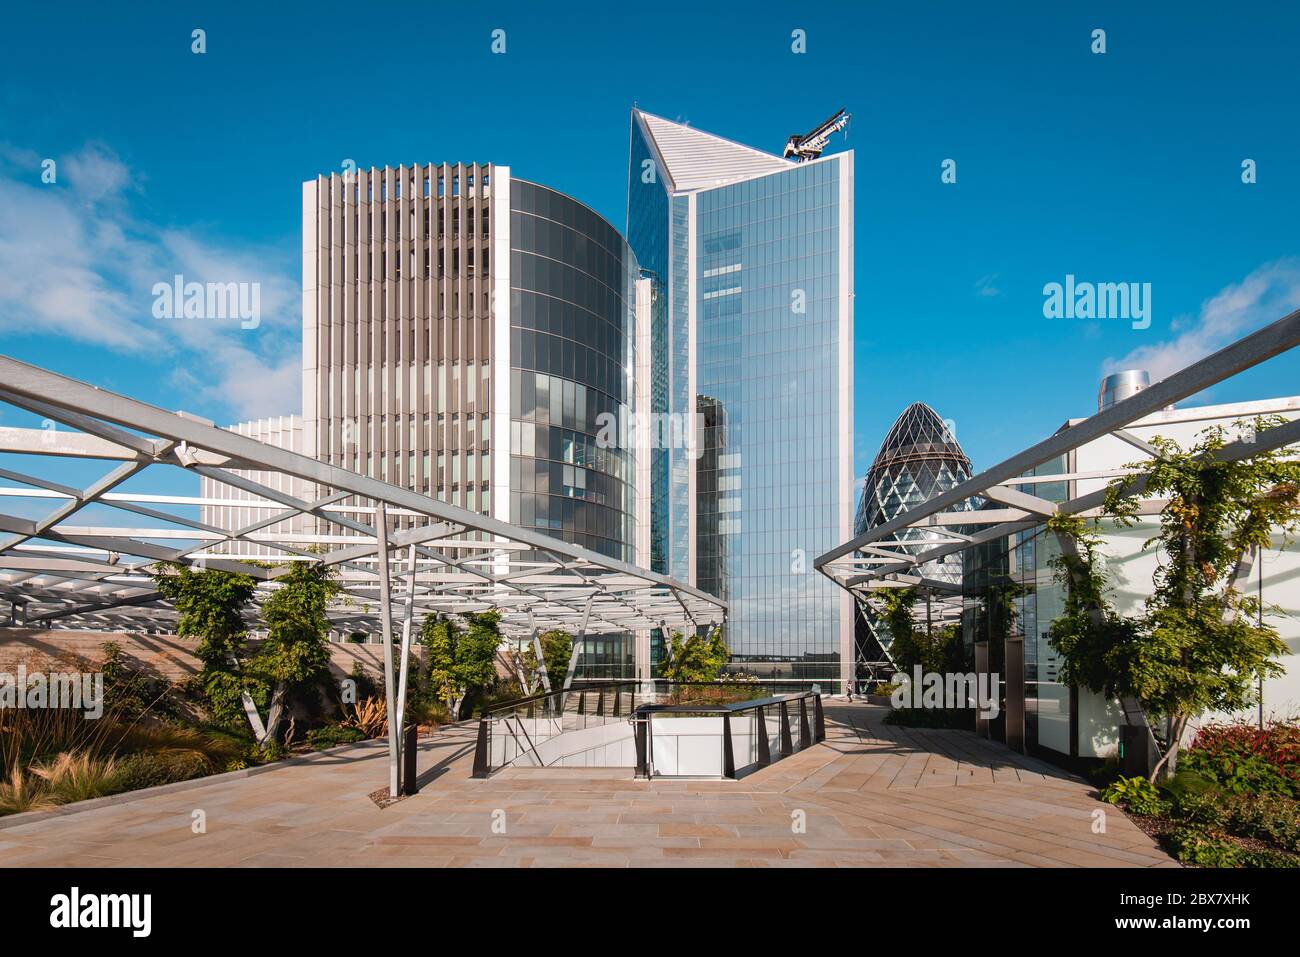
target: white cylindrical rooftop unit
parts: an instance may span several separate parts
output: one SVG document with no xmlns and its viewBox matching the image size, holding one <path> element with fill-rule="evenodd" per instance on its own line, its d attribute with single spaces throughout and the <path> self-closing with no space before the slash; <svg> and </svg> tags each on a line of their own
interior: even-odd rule
<svg viewBox="0 0 1300 957">
<path fill-rule="evenodd" d="M 1103 411 L 1145 389 L 1150 385 L 1149 376 L 1146 370 L 1135 369 L 1116 372 L 1102 378 L 1098 396 L 1098 412 Z"/>
</svg>

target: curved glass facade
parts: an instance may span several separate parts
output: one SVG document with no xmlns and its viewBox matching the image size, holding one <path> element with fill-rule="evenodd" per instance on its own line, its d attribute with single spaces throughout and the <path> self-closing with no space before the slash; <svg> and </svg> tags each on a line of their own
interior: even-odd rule
<svg viewBox="0 0 1300 957">
<path fill-rule="evenodd" d="M 888 432 L 867 474 L 854 522 L 854 536 L 885 523 L 971 477 L 971 464 L 947 425 L 930 406 L 916 402 L 903 411 Z M 858 662 L 880 662 L 889 648 L 890 638 L 869 613 L 860 615 L 856 637 Z M 915 555 L 944 541 L 941 535 L 911 527 L 875 543 L 882 546 L 902 545 L 898 550 Z M 963 580 L 961 553 L 923 564 L 918 573 L 927 578 L 960 586 Z M 968 502 L 952 510 L 970 508 Z"/>
<path fill-rule="evenodd" d="M 636 259 L 616 229 L 584 205 L 552 189 L 514 179 L 510 193 L 511 377 L 511 521 L 621 560 L 635 561 L 635 452 L 622 441 L 610 442 L 610 424 L 628 420 L 635 403 L 635 282 L 640 272 Z"/>
</svg>

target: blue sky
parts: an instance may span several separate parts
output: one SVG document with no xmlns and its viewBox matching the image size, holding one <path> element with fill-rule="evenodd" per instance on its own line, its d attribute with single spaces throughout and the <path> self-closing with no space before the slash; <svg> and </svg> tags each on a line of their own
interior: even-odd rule
<svg viewBox="0 0 1300 957">
<path fill-rule="evenodd" d="M 354 159 L 361 166 L 437 161 L 495 162 L 582 199 L 621 228 L 624 224 L 629 108 L 633 105 L 771 151 L 843 105 L 854 114 L 849 132 L 832 147 L 856 150 L 856 473 L 861 476 L 893 418 L 911 401 L 927 401 L 949 420 L 978 468 L 989 465 L 1092 409 L 1102 371 L 1139 362 L 1161 376 L 1300 305 L 1300 132 L 1293 64 L 1300 14 L 1296 4 L 1217 5 L 1092 3 L 738 4 L 712 11 L 700 5 L 492 4 L 481 9 L 288 3 L 23 5 L 7 12 L 0 54 L 0 351 L 172 409 L 182 408 L 220 421 L 298 410 L 300 182 Z M 151 286 L 180 272 L 188 278 L 260 281 L 264 319 L 259 327 L 153 318 Z M 1142 331 L 1121 320 L 1044 319 L 1043 286 L 1069 274 L 1086 281 L 1151 283 L 1152 325 Z M 1214 402 L 1300 392 L 1300 356 L 1284 356 L 1213 391 Z M 58 161 L 58 182 L 41 184 L 41 159 Z M 193 28 L 207 30 L 207 53 L 190 53 Z M 1242 160 L 1256 160 L 1258 183 L 1241 183 Z M 506 30 L 507 53 L 490 53 L 493 29 Z M 792 30 L 806 30 L 807 53 L 791 53 Z M 1093 29 L 1106 30 L 1106 54 L 1090 52 Z M 957 161 L 957 183 L 940 182 L 943 160 Z"/>
</svg>

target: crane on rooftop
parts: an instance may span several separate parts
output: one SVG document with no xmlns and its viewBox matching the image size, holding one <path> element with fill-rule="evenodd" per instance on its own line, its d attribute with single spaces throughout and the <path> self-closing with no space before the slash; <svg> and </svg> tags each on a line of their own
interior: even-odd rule
<svg viewBox="0 0 1300 957">
<path fill-rule="evenodd" d="M 818 158 L 826 147 L 831 135 L 845 128 L 852 116 L 843 108 L 807 133 L 802 135 L 796 134 L 790 136 L 784 150 L 784 157 L 799 162 Z"/>
</svg>

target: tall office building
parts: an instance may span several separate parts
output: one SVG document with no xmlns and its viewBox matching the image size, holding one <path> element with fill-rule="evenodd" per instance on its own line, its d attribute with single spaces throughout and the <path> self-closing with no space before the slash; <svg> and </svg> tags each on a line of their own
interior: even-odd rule
<svg viewBox="0 0 1300 957">
<path fill-rule="evenodd" d="M 635 258 L 618 230 L 583 204 L 555 190 L 512 177 L 504 165 L 446 164 L 387 167 L 319 177 L 303 184 L 303 416 L 293 422 L 295 447 L 307 455 L 642 566 L 649 562 L 649 502 L 638 495 L 638 469 L 648 469 L 632 443 L 602 441 L 601 424 L 628 418 L 649 398 L 648 379 L 638 397 L 638 374 L 648 375 L 648 356 L 639 356 L 637 289 L 649 294 Z M 632 673 L 632 638 L 600 640 L 583 658 L 584 673 L 622 677 Z M 246 525 L 246 508 L 222 505 L 204 512 L 216 524 L 233 529 Z M 205 480 L 204 495 L 230 500 L 232 491 Z M 233 427 L 260 437 L 268 432 L 263 423 Z M 292 493 L 310 499 L 314 491 L 301 487 Z"/>
<path fill-rule="evenodd" d="M 238 488 L 201 475 L 200 484 L 200 521 L 215 528 L 237 530 L 251 527 L 270 518 L 275 512 L 255 505 L 225 504 L 244 502 L 251 503 L 264 497 L 245 488 Z M 302 424 L 299 415 L 286 415 L 255 420 L 229 426 L 229 430 L 277 448 L 304 454 Z M 277 472 L 229 470 L 234 474 L 298 499 L 305 498 L 306 485 L 300 479 Z M 300 515 L 258 529 L 257 533 L 303 548 L 311 530 L 308 519 Z M 284 552 L 249 540 L 209 544 L 224 554 L 260 557 L 281 556 Z"/>
<path fill-rule="evenodd" d="M 848 595 L 812 570 L 812 558 L 850 536 L 852 525 L 853 153 L 845 152 L 798 163 L 633 109 L 631 120 L 627 238 L 650 282 L 650 406 L 654 413 L 703 422 L 678 430 L 695 442 L 658 442 L 650 454 L 651 568 L 708 589 L 730 602 L 726 634 L 734 666 L 767 679 L 821 683 L 828 690 L 852 675 L 853 609 Z"/>
<path fill-rule="evenodd" d="M 511 177 L 508 166 L 445 164 L 376 169 L 319 177 L 303 187 L 303 429 L 308 455 L 634 563 L 637 559 L 636 449 L 598 442 L 601 418 L 636 404 L 636 261 L 617 229 L 578 201 L 549 188 Z"/>
</svg>

